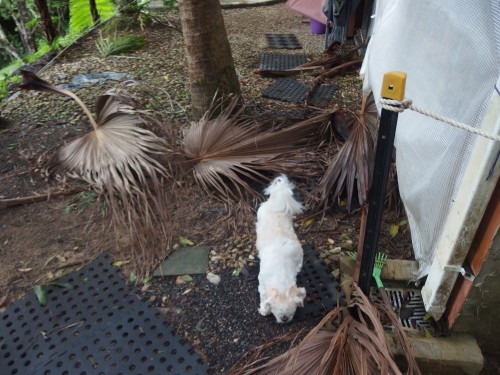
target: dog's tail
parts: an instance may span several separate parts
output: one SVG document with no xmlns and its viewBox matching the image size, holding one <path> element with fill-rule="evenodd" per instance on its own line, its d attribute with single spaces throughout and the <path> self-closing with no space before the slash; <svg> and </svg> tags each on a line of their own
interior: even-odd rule
<svg viewBox="0 0 500 375">
<path fill-rule="evenodd" d="M 290 182 L 286 175 L 282 174 L 274 179 L 268 188 L 265 189 L 265 194 L 270 196 L 268 203 L 274 211 L 283 211 L 289 214 L 297 214 L 302 212 L 304 208 L 302 204 L 295 199 L 293 194 L 293 190 L 296 186 L 291 182 Z"/>
</svg>

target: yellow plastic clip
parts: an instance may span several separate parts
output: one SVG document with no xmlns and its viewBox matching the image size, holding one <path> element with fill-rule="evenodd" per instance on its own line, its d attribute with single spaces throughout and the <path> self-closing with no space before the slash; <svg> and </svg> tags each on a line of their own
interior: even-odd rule
<svg viewBox="0 0 500 375">
<path fill-rule="evenodd" d="M 405 93 L 406 77 L 406 73 L 402 72 L 395 71 L 393 72 L 389 72 L 384 74 L 381 92 L 381 96 L 385 98 L 397 100 L 403 100 Z"/>
</svg>

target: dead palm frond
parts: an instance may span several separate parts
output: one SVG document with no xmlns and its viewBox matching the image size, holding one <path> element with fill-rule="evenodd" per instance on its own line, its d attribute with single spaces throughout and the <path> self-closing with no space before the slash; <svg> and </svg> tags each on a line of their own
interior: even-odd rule
<svg viewBox="0 0 500 375">
<path fill-rule="evenodd" d="M 211 112 L 207 112 L 201 120 L 191 125 L 184 133 L 184 151 L 192 163 L 196 163 L 194 167 L 194 174 L 197 181 L 202 188 L 210 194 L 214 189 L 218 196 L 229 201 L 243 201 L 246 194 L 255 195 L 255 191 L 250 186 L 251 181 L 263 182 L 267 180 L 265 172 L 282 173 L 287 173 L 291 176 L 300 176 L 304 177 L 314 175 L 321 171 L 321 167 L 315 162 L 312 151 L 308 151 L 307 146 L 316 135 L 321 126 L 330 120 L 331 113 L 325 113 L 277 131 L 262 130 L 260 126 L 251 119 L 241 116 L 243 110 L 235 111 L 237 99 L 233 99 L 229 105 L 222 111 L 218 117 L 211 119 Z"/>
<path fill-rule="evenodd" d="M 407 357 L 408 367 L 405 374 L 418 375 L 420 372 L 405 335 L 393 312 L 385 308 L 380 308 L 380 302 L 375 307 L 356 286 L 352 298 L 348 306 L 338 307 L 325 316 L 321 322 L 309 332 L 300 344 L 263 365 L 250 369 L 251 364 L 240 370 L 243 375 L 269 375 L 273 374 L 288 375 L 300 375 L 304 374 L 319 375 L 345 375 L 402 374 L 393 357 L 384 332 L 379 311 L 386 315 L 392 315 L 399 340 Z"/>
<path fill-rule="evenodd" d="M 347 192 L 347 207 L 350 211 L 353 196 L 356 184 L 358 200 L 361 206 L 366 200 L 368 192 L 370 187 L 378 126 L 378 113 L 373 99 L 373 95 L 371 95 L 363 98 L 362 108 L 359 113 L 344 113 L 345 117 L 350 133 L 348 138 L 340 150 L 331 160 L 327 169 L 318 185 L 317 192 L 320 199 L 320 204 L 327 205 L 329 200 L 336 200 L 344 190 Z"/>
<path fill-rule="evenodd" d="M 92 131 L 59 148 L 50 161 L 49 170 L 62 169 L 69 175 L 86 181 L 99 193 L 104 195 L 114 226 L 126 227 L 133 243 L 138 242 L 143 251 L 141 257 L 145 263 L 151 260 L 148 238 L 154 231 L 165 238 L 166 212 L 163 193 L 161 188 L 162 180 L 167 174 L 166 169 L 153 158 L 153 154 L 162 154 L 168 151 L 167 143 L 150 131 L 137 126 L 146 121 L 146 113 L 134 108 L 134 99 L 123 91 L 110 91 L 98 98 L 96 106 L 97 120 L 92 116 L 90 111 L 80 99 L 73 93 L 44 81 L 31 72 L 21 71 L 24 82 L 18 86 L 23 89 L 54 93 L 69 96 L 77 102 L 87 116 L 93 127 Z"/>
</svg>

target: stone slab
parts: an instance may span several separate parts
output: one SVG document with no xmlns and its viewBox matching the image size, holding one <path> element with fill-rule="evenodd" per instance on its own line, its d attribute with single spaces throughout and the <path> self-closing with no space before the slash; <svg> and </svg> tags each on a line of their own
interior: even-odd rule
<svg viewBox="0 0 500 375">
<path fill-rule="evenodd" d="M 484 359 L 480 349 L 476 341 L 472 336 L 466 335 L 453 335 L 446 337 L 408 337 L 418 364 L 422 374 L 443 375 L 453 374 L 454 375 L 478 375 L 482 371 Z M 403 357 L 402 350 L 396 343 L 395 335 L 391 333 L 387 333 L 386 338 L 397 361 L 401 361 Z"/>
<path fill-rule="evenodd" d="M 158 268 L 154 271 L 154 276 L 168 276 L 192 274 L 204 274 L 208 267 L 208 255 L 211 247 L 207 246 L 203 247 L 183 247 L 176 251 L 166 258 Z"/>
</svg>

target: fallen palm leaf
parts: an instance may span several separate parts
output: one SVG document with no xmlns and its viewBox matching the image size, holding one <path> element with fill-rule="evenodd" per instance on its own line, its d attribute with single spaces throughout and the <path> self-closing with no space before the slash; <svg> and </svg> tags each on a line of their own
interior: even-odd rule
<svg viewBox="0 0 500 375">
<path fill-rule="evenodd" d="M 126 228 L 133 241 L 132 248 L 137 244 L 142 251 L 137 257 L 143 267 L 149 267 L 156 256 L 152 247 L 156 247 L 170 237 L 168 233 L 164 192 L 162 188 L 162 179 L 167 176 L 167 170 L 152 155 L 163 154 L 168 151 L 167 143 L 150 131 L 137 126 L 148 121 L 146 113 L 135 108 L 133 97 L 122 91 L 110 91 L 98 98 L 96 106 L 97 120 L 92 116 L 90 111 L 80 99 L 73 93 L 44 81 L 31 72 L 22 70 L 23 81 L 18 87 L 28 90 L 34 90 L 68 96 L 77 102 L 87 116 L 93 128 L 91 132 L 61 147 L 49 161 L 48 172 L 61 168 L 70 176 L 82 179 L 87 182 L 99 193 L 104 195 L 108 211 L 111 216 L 111 224 L 116 228 Z"/>
<path fill-rule="evenodd" d="M 316 374 L 321 375 L 345 375 L 402 374 L 393 357 L 382 326 L 380 312 L 385 315 L 391 315 L 389 318 L 396 328 L 398 339 L 407 358 L 408 368 L 405 374 L 420 374 L 419 370 L 404 333 L 394 314 L 390 308 L 378 302 L 374 306 L 363 293 L 356 286 L 352 298 L 348 306 L 338 307 L 325 316 L 321 322 L 307 334 L 300 344 L 281 355 L 272 359 L 264 365 L 249 369 L 255 363 L 250 363 L 239 370 L 242 375 L 269 375 L 273 374 L 288 375 Z"/>
<path fill-rule="evenodd" d="M 352 199 L 356 185 L 357 191 L 357 197 L 360 205 L 363 205 L 367 198 L 367 194 L 370 187 L 376 138 L 378 126 L 378 113 L 372 95 L 368 97 L 364 97 L 361 111 L 358 113 L 346 113 L 345 115 L 350 131 L 350 135 L 340 150 L 332 159 L 318 186 L 317 191 L 320 198 L 320 204 L 327 205 L 329 199 L 336 200 L 345 189 L 347 193 L 347 207 L 349 211 L 352 206 Z"/>
<path fill-rule="evenodd" d="M 262 130 L 253 120 L 241 116 L 242 110 L 235 111 L 237 100 L 233 99 L 217 118 L 212 119 L 211 111 L 207 112 L 203 118 L 185 130 L 183 150 L 195 165 L 194 170 L 195 177 L 200 186 L 210 194 L 214 189 L 218 196 L 227 200 L 244 201 L 246 194 L 257 195 L 250 185 L 250 181 L 262 182 L 267 180 L 265 172 L 280 173 L 286 173 L 292 176 L 306 177 L 319 173 L 321 169 L 316 162 L 312 152 L 308 152 L 306 146 L 316 137 L 316 133 L 322 126 L 330 120 L 331 113 L 324 113 L 275 132 Z"/>
</svg>

